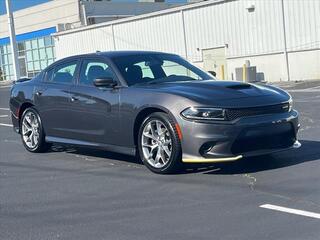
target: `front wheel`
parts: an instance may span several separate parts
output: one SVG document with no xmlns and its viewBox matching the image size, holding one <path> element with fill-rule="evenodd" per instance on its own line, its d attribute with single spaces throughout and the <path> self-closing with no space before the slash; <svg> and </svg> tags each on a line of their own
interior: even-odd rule
<svg viewBox="0 0 320 240">
<path fill-rule="evenodd" d="M 50 144 L 46 143 L 45 140 L 45 136 L 40 117 L 37 111 L 33 108 L 27 108 L 24 112 L 21 119 L 20 126 L 20 131 L 23 144 L 26 149 L 31 152 L 43 152 L 47 150 L 50 146 Z"/>
<path fill-rule="evenodd" d="M 140 128 L 138 138 L 138 149 L 140 157 L 145 165 L 152 171 L 156 173 L 160 173 L 164 174 L 176 172 L 181 165 L 181 143 L 174 123 L 167 114 L 158 112 L 150 115 L 144 120 Z"/>
</svg>

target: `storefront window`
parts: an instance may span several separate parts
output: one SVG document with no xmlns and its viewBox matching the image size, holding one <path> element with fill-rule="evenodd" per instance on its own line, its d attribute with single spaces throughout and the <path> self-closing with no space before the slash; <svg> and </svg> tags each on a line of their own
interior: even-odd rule
<svg viewBox="0 0 320 240">
<path fill-rule="evenodd" d="M 33 60 L 39 60 L 39 49 L 36 49 L 32 51 L 33 55 Z"/>
<path fill-rule="evenodd" d="M 39 71 L 40 69 L 40 62 L 39 61 L 35 61 L 34 64 L 34 69 L 35 71 Z"/>
<path fill-rule="evenodd" d="M 18 45 L 18 51 L 20 52 L 25 50 L 25 42 L 19 42 Z"/>
<path fill-rule="evenodd" d="M 40 59 L 43 60 L 41 59 L 46 59 L 47 57 L 46 52 L 44 48 L 43 48 L 39 50 Z"/>
<path fill-rule="evenodd" d="M 44 38 L 45 44 L 45 46 L 53 46 L 54 44 L 53 45 L 53 41 L 52 37 L 46 37 Z"/>
<path fill-rule="evenodd" d="M 28 62 L 27 65 L 28 72 L 31 71 L 29 72 L 33 72 L 34 68 L 33 66 L 33 62 Z"/>
<path fill-rule="evenodd" d="M 32 77 L 52 63 L 53 63 L 55 58 L 54 49 L 54 42 L 51 36 L 44 37 L 18 42 L 18 55 L 20 66 L 21 77 Z M 8 80 L 13 79 L 13 71 L 10 44 L 0 45 L 0 80 Z"/>
<path fill-rule="evenodd" d="M 26 41 L 25 44 L 26 46 L 26 50 L 31 50 L 31 41 Z"/>
<path fill-rule="evenodd" d="M 38 48 L 37 39 L 33 39 L 35 40 L 32 40 L 31 44 L 32 42 L 32 49 L 37 49 Z"/>
<path fill-rule="evenodd" d="M 39 40 L 38 38 L 38 44 L 39 48 L 41 48 L 45 47 L 44 40 L 44 38 L 40 38 Z"/>
</svg>

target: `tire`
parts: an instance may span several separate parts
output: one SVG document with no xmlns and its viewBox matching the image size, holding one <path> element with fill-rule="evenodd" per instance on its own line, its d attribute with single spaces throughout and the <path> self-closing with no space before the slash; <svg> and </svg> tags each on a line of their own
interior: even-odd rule
<svg viewBox="0 0 320 240">
<path fill-rule="evenodd" d="M 158 112 L 149 115 L 143 122 L 140 127 L 138 135 L 138 151 L 140 158 L 146 167 L 155 173 L 164 174 L 175 173 L 182 166 L 181 157 L 182 153 L 180 140 L 178 136 L 177 130 L 174 123 L 166 113 Z"/>
<path fill-rule="evenodd" d="M 36 109 L 32 107 L 31 108 L 27 108 L 23 113 L 20 123 L 20 130 L 22 142 L 25 148 L 30 152 L 44 152 L 48 150 L 51 146 L 51 144 L 45 142 L 45 135 L 42 124 L 41 119 Z"/>
</svg>

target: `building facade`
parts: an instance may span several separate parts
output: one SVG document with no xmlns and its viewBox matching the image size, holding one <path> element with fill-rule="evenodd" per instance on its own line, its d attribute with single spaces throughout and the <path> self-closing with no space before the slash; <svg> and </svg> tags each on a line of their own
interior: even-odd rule
<svg viewBox="0 0 320 240">
<path fill-rule="evenodd" d="M 217 1 L 211 0 L 177 7 L 156 12 L 67 31 L 54 34 L 57 59 L 72 55 L 97 51 L 124 50 L 152 50 L 176 53 L 186 58 L 190 61 L 206 70 L 215 71 L 220 79 L 227 79 L 242 80 L 242 70 L 244 65 L 254 72 L 250 80 L 265 81 L 276 81 L 320 79 L 320 0 L 270 0 L 266 1 L 256 0 L 223 0 Z"/>
<path fill-rule="evenodd" d="M 31 77 L 43 69 L 55 60 L 54 42 L 51 34 L 57 32 L 57 25 L 63 22 L 68 22 L 80 26 L 81 24 L 79 16 L 79 6 L 77 1 L 71 0 L 62 1 L 58 0 L 34 6 L 29 8 L 14 12 L 16 34 L 21 76 L 24 77 Z M 3 14 L 0 18 L 0 80 L 13 80 L 13 73 L 11 51 L 8 30 L 7 16 Z"/>
<path fill-rule="evenodd" d="M 91 1 L 69 0 L 52 0 L 46 3 L 41 4 L 14 12 L 15 25 L 21 77 L 32 77 L 53 62 L 56 57 L 55 44 L 52 35 L 57 32 L 103 22 L 155 11 L 169 8 L 177 5 L 164 3 L 151 3 L 147 2 L 131 3 L 116 3 L 108 1 Z M 12 59 L 11 52 L 7 19 L 7 15 L 0 15 L 0 80 L 14 80 Z"/>
</svg>

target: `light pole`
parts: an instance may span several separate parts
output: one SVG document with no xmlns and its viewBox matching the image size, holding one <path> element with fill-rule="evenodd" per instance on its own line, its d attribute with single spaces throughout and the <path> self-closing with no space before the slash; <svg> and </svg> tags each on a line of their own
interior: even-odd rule
<svg viewBox="0 0 320 240">
<path fill-rule="evenodd" d="M 8 21 L 8 26 L 10 37 L 10 41 L 13 66 L 14 75 L 15 79 L 13 80 L 18 80 L 20 77 L 20 70 L 18 58 L 17 48 L 15 31 L 13 15 L 11 10 L 10 1 L 11 0 L 6 0 L 6 6 Z"/>
<path fill-rule="evenodd" d="M 288 55 L 287 43 L 286 28 L 285 15 L 284 4 L 284 0 L 281 0 L 281 3 L 282 19 L 283 37 L 284 41 L 284 53 L 286 69 L 286 75 L 287 81 L 290 81 L 290 71 Z"/>
</svg>

